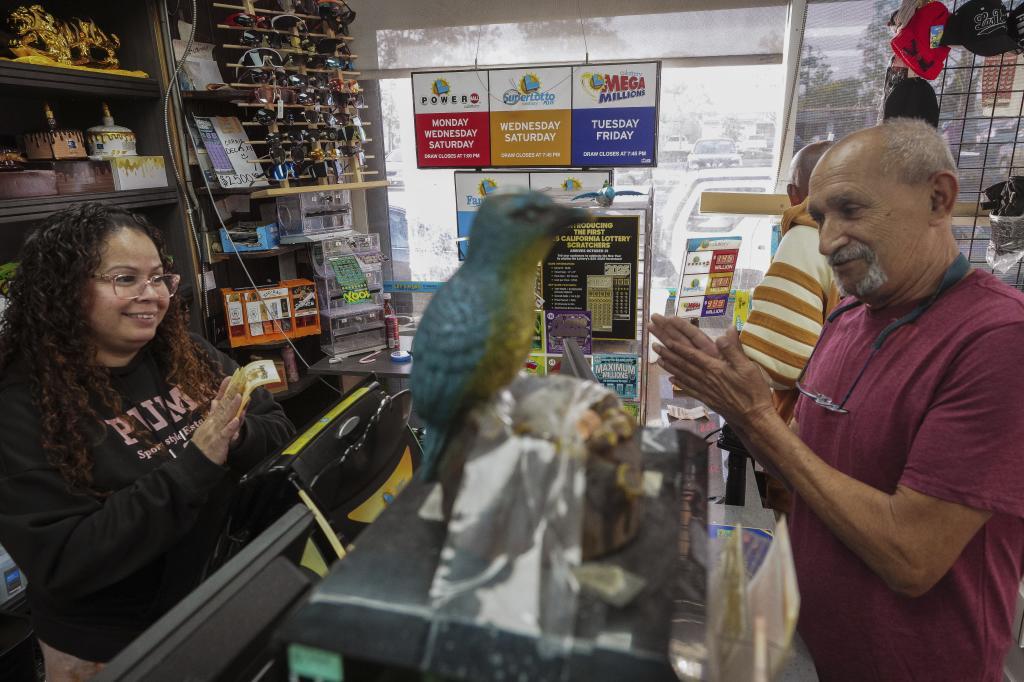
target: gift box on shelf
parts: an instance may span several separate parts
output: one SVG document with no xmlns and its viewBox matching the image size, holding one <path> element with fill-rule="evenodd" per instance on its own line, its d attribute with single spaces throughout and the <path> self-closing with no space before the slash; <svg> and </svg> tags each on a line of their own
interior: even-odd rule
<svg viewBox="0 0 1024 682">
<path fill-rule="evenodd" d="M 0 173 L 0 200 L 17 199 L 57 195 L 57 180 L 55 170 L 20 170 Z"/>
<path fill-rule="evenodd" d="M 223 228 L 218 229 L 223 253 L 230 254 L 237 252 L 253 252 L 270 250 L 276 248 L 280 245 L 277 224 L 258 225 L 254 223 L 239 223 L 232 228 L 233 235 L 229 235 L 228 231 Z M 257 242 L 252 242 L 251 237 L 242 241 L 238 236 L 238 232 L 244 232 L 248 235 L 256 235 Z"/>
<path fill-rule="evenodd" d="M 220 290 L 224 306 L 229 343 L 232 348 L 241 346 L 262 345 L 281 342 L 286 339 L 320 334 L 320 319 L 316 288 L 312 281 L 303 279 L 281 281 L 278 285 L 258 289 L 245 288 Z"/>
<path fill-rule="evenodd" d="M 132 156 L 107 159 L 112 171 L 115 189 L 119 191 L 168 187 L 168 181 L 164 158 L 160 156 Z"/>
</svg>

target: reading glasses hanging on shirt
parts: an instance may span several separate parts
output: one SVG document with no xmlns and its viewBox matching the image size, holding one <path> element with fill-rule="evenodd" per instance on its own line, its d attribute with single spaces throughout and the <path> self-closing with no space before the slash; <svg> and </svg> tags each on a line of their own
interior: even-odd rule
<svg viewBox="0 0 1024 682">
<path fill-rule="evenodd" d="M 839 307 L 828 316 L 825 327 L 797 380 L 795 386 L 799 393 L 821 407 L 829 411 L 841 414 L 849 413 L 845 406 L 864 375 L 871 361 L 883 345 L 886 339 L 899 328 L 915 321 L 944 293 L 963 278 L 970 269 L 970 265 L 964 254 L 959 254 L 946 271 L 938 288 L 930 297 L 918 305 L 909 313 L 897 319 L 884 328 L 872 345 L 872 349 L 849 389 L 840 402 L 836 403 L 835 400 L 824 394 L 806 388 L 801 382 L 825 334 L 825 330 L 831 327 L 832 322 L 844 313 L 861 305 L 862 301 L 856 301 Z"/>
</svg>

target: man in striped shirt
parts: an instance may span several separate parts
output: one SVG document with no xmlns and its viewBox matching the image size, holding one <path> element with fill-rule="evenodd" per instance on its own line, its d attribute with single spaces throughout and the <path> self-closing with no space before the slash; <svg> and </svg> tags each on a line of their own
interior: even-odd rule
<svg viewBox="0 0 1024 682">
<path fill-rule="evenodd" d="M 825 317 L 838 301 L 839 297 L 827 259 L 818 250 L 818 225 L 807 212 L 808 188 L 811 174 L 823 154 L 832 146 L 832 142 L 822 141 L 804 146 L 793 158 L 787 193 L 792 205 L 783 215 L 780 244 L 763 282 L 753 291 L 753 309 L 740 338 L 745 354 L 759 365 L 773 390 L 773 401 L 777 411 L 787 423 L 791 420 L 798 393 L 794 386 L 820 334 Z M 767 505 L 779 512 L 788 512 L 792 499 L 783 484 L 767 476 Z"/>
</svg>

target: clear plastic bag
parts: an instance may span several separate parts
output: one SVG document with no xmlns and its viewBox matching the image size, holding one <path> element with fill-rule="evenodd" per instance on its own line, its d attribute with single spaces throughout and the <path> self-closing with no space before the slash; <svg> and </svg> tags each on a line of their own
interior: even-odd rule
<svg viewBox="0 0 1024 682">
<path fill-rule="evenodd" d="M 471 412 L 472 435 L 465 444 L 467 455 L 444 546 L 430 593 L 438 619 L 432 644 L 436 656 L 446 647 L 446 619 L 477 623 L 533 637 L 550 654 L 566 652 L 572 643 L 579 585 L 572 572 L 581 564 L 585 485 L 585 444 L 576 426 L 587 409 L 611 393 L 601 385 L 565 376 L 537 377 L 521 376 L 491 401 Z"/>
<path fill-rule="evenodd" d="M 991 236 L 986 252 L 986 260 L 995 273 L 1002 274 L 1008 271 L 1024 259 L 1024 216 L 1002 216 L 990 215 Z"/>
</svg>

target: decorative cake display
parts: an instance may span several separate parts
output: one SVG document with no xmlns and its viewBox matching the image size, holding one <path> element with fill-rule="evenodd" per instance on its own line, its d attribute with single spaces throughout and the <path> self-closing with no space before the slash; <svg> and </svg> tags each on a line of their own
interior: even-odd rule
<svg viewBox="0 0 1024 682">
<path fill-rule="evenodd" d="M 43 105 L 48 127 L 48 131 L 24 134 L 23 139 L 23 145 L 28 159 L 39 160 L 85 158 L 87 154 L 82 131 L 58 128 L 51 108 L 48 103 Z"/>
<path fill-rule="evenodd" d="M 101 160 L 115 157 L 136 156 L 136 137 L 134 132 L 126 127 L 115 124 L 107 103 L 102 103 L 102 125 L 94 126 L 86 130 L 86 141 L 90 158 L 97 160 Z"/>
</svg>

